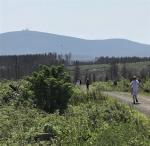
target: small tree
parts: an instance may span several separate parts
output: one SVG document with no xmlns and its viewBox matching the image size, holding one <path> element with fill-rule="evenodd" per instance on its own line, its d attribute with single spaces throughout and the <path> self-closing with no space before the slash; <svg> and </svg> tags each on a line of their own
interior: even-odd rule
<svg viewBox="0 0 150 146">
<path fill-rule="evenodd" d="M 72 86 L 70 82 L 70 77 L 69 75 L 62 66 L 54 67 L 56 66 L 51 67 L 45 66 L 41 66 L 38 71 L 33 73 L 29 78 L 28 76 L 28 80 L 30 83 L 30 88 L 33 92 L 34 94 L 34 100 L 36 105 L 40 108 L 48 112 L 53 112 L 57 109 L 60 109 L 60 111 L 63 111 L 67 106 L 68 101 L 71 96 L 72 92 Z"/>
</svg>

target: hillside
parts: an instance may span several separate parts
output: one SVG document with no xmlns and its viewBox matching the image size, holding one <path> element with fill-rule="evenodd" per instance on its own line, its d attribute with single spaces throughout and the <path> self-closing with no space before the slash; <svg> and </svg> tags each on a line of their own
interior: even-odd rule
<svg viewBox="0 0 150 146">
<path fill-rule="evenodd" d="M 95 77 L 97 81 L 105 80 L 106 76 L 106 75 L 110 75 L 110 64 L 94 64 L 90 65 L 91 64 L 87 65 L 81 65 L 79 66 L 80 70 L 80 77 L 84 84 L 86 74 L 91 75 L 91 78 L 93 78 L 93 74 L 95 74 Z M 135 75 L 140 76 L 142 77 L 142 74 L 146 75 L 145 76 L 145 78 L 147 73 L 148 75 L 150 66 L 150 61 L 145 61 L 145 62 L 129 63 L 126 64 L 126 65 L 128 72 L 127 74 L 130 76 L 137 74 Z M 75 71 L 75 66 L 69 66 L 67 67 L 71 74 L 72 78 L 74 77 Z M 119 65 L 118 63 L 118 77 L 121 78 L 123 65 L 121 62 Z"/>
<path fill-rule="evenodd" d="M 25 30 L 23 31 L 10 32 L 6 33 L 0 34 L 0 55 L 8 55 L 29 54 L 44 53 L 51 52 L 64 53 L 62 54 L 71 52 L 76 59 L 90 59 L 101 56 L 149 56 L 150 54 L 150 45 L 146 45 L 124 39 L 117 39 L 95 40 L 88 40 L 77 38 L 46 33 L 33 31 Z"/>
</svg>

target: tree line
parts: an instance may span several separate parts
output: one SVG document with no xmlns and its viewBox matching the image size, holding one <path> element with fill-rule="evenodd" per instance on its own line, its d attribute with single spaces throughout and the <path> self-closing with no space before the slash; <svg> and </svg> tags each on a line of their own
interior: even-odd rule
<svg viewBox="0 0 150 146">
<path fill-rule="evenodd" d="M 71 56 L 70 52 L 69 54 L 62 55 L 55 53 L 50 53 L 46 54 L 36 54 L 22 55 L 16 56 L 18 55 L 4 56 L 0 56 L 0 79 L 11 79 L 16 80 L 21 78 L 24 76 L 29 75 L 38 68 L 39 65 L 61 65 L 59 64 L 69 65 L 71 62 Z"/>
<path fill-rule="evenodd" d="M 133 63 L 137 62 L 150 61 L 150 57 L 101 57 L 97 58 L 93 61 L 81 62 L 83 61 L 74 61 L 71 59 L 72 55 L 71 53 L 63 55 L 61 54 L 53 53 L 50 53 L 46 54 L 34 54 L 22 55 L 16 56 L 18 55 L 6 56 L 0 56 L 0 80 L 4 79 L 15 80 L 22 78 L 24 76 L 30 75 L 31 73 L 37 69 L 39 65 L 56 65 L 65 64 L 63 65 L 68 66 L 72 65 L 75 66 L 74 70 L 74 74 L 72 74 L 72 81 L 75 82 L 79 79 L 81 79 L 83 83 L 87 77 L 91 82 L 105 80 L 105 81 L 110 80 L 118 80 L 118 78 L 122 77 L 126 78 L 130 78 L 135 72 L 136 71 L 131 68 L 127 67 L 127 63 Z M 90 65 L 91 64 L 108 64 L 109 66 L 108 68 L 104 70 L 105 71 L 101 73 L 101 71 L 96 72 L 92 71 L 93 72 L 87 71 L 84 74 L 80 69 L 80 65 L 86 65 L 86 64 Z M 144 77 L 150 76 L 150 67 L 140 69 L 138 75 L 142 78 L 146 78 Z M 121 67 L 118 67 L 118 64 L 122 64 Z"/>
<path fill-rule="evenodd" d="M 79 61 L 77 62 L 81 65 L 97 64 L 104 64 L 119 63 L 134 63 L 139 62 L 150 61 L 150 57 L 135 57 L 137 56 L 129 57 L 110 57 L 106 56 L 108 57 L 100 56 L 102 57 L 96 57 L 94 61 Z M 74 61 L 74 64 L 76 64 L 76 61 Z"/>
</svg>

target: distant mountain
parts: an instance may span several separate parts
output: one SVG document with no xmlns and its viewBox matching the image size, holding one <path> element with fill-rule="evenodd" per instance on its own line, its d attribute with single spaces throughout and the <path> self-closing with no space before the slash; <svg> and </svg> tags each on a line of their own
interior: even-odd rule
<svg viewBox="0 0 150 146">
<path fill-rule="evenodd" d="M 71 52 L 75 58 L 82 59 L 91 59 L 95 57 L 104 56 L 142 56 L 140 57 L 147 56 L 145 57 L 150 56 L 150 45 L 143 44 L 131 41 L 124 39 L 117 39 L 95 40 L 88 40 L 77 38 L 46 33 L 40 32 L 32 31 L 24 30 L 26 31 L 21 31 L 11 32 L 0 34 L 0 55 L 13 55 L 28 54 L 45 53 L 52 52 L 61 53 L 63 54 Z"/>
</svg>

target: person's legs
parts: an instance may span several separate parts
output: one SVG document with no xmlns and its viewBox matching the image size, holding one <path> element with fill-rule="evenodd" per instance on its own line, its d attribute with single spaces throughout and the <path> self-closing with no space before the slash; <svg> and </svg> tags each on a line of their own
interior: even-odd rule
<svg viewBox="0 0 150 146">
<path fill-rule="evenodd" d="M 135 104 L 137 102 L 138 103 L 137 95 L 133 95 L 133 104 Z"/>
<path fill-rule="evenodd" d="M 135 104 L 135 95 L 133 95 L 133 104 Z"/>
<path fill-rule="evenodd" d="M 89 85 L 87 83 L 86 86 L 87 90 L 89 90 Z"/>
<path fill-rule="evenodd" d="M 89 90 L 89 85 L 87 85 L 87 90 Z"/>
<path fill-rule="evenodd" d="M 136 102 L 138 102 L 137 95 L 135 96 Z"/>
</svg>

